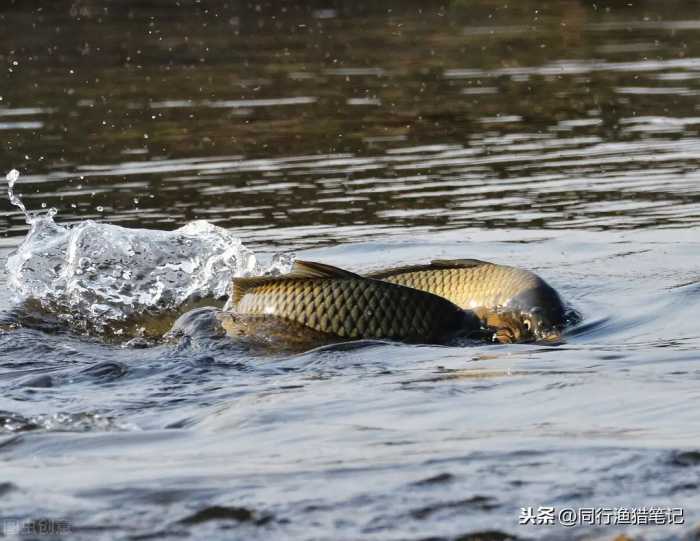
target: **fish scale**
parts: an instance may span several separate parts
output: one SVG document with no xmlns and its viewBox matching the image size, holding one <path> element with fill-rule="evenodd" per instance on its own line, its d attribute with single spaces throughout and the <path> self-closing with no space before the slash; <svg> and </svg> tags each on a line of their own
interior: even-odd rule
<svg viewBox="0 0 700 541">
<path fill-rule="evenodd" d="M 480 316 L 486 327 L 516 329 L 520 340 L 528 338 L 549 338 L 557 336 L 566 323 L 567 312 L 557 292 L 536 274 L 523 269 L 476 260 L 438 260 L 426 265 L 417 265 L 380 271 L 368 274 L 369 277 L 435 294 L 445 298 L 466 310 L 472 310 Z"/>
<path fill-rule="evenodd" d="M 479 329 L 478 318 L 462 310 L 451 302 L 438 296 L 399 285 L 358 277 L 325 277 L 305 278 L 283 277 L 271 279 L 261 279 L 259 283 L 247 288 L 234 307 L 236 314 L 255 317 L 278 318 L 288 322 L 297 323 L 313 330 L 347 339 L 370 338 L 385 338 L 416 342 L 438 342 L 460 330 L 475 331 Z"/>
<path fill-rule="evenodd" d="M 414 270 L 409 267 L 404 270 L 400 269 L 384 271 L 367 275 L 370 277 L 430 292 L 450 300 L 459 306 L 466 308 L 483 306 L 492 307 L 507 305 L 509 300 L 530 289 L 535 289 L 542 286 L 543 281 L 531 272 L 522 269 L 489 263 L 485 263 L 474 267 Z"/>
</svg>

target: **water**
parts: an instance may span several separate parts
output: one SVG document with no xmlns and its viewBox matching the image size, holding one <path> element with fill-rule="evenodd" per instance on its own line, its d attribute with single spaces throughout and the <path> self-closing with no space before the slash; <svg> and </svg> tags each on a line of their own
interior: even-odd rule
<svg viewBox="0 0 700 541">
<path fill-rule="evenodd" d="M 449 3 L 440 7 L 418 2 L 332 3 L 232 6 L 220 1 L 164 9 L 160 2 L 112 4 L 95 1 L 39 7 L 16 2 L 1 10 L 0 171 L 20 170 L 14 189 L 44 235 L 32 236 L 23 210 L 5 201 L 0 221 L 0 258 L 31 246 L 32 266 L 19 273 L 17 255 L 0 274 L 0 526 L 6 534 L 45 528 L 66 539 L 190 538 L 451 539 L 487 531 L 531 539 L 612 538 L 620 531 L 650 539 L 690 538 L 700 518 L 697 412 L 700 194 L 700 22 L 695 2 Z M 360 271 L 439 258 L 474 257 L 534 269 L 584 316 L 562 345 L 489 345 L 455 348 L 372 343 L 317 349 L 300 355 L 264 354 L 204 332 L 169 344 L 107 339 L 108 330 L 133 314 L 171 309 L 198 293 L 219 296 L 230 274 L 286 270 L 292 254 Z M 684 508 L 683 526 L 520 526 L 520 507 Z M 71 247 L 101 272 L 62 256 Z M 31 309 L 16 300 L 27 294 L 46 301 Z M 155 272 L 163 260 L 186 267 Z M 141 281 L 123 276 L 148 268 Z M 138 244 L 150 257 L 128 255 Z M 196 244 L 178 251 L 182 239 Z"/>
</svg>

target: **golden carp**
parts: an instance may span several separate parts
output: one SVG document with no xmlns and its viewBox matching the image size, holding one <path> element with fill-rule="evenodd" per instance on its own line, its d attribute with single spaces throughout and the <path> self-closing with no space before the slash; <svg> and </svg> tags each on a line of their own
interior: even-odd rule
<svg viewBox="0 0 700 541">
<path fill-rule="evenodd" d="M 231 295 L 224 312 L 229 315 L 221 318 L 223 327 L 232 335 L 252 335 L 262 329 L 284 328 L 288 336 L 296 333 L 307 334 L 315 341 L 329 341 L 367 339 L 387 339 L 413 343 L 443 343 L 452 338 L 481 332 L 480 319 L 468 310 L 463 310 L 448 300 L 427 292 L 361 276 L 342 269 L 314 262 L 296 261 L 291 273 L 276 277 L 233 278 Z"/>
<path fill-rule="evenodd" d="M 426 265 L 416 265 L 378 271 L 368 274 L 368 277 L 429 292 L 449 300 L 465 310 L 471 310 L 482 319 L 483 324 L 496 330 L 496 338 L 500 341 L 509 342 L 533 339 L 557 340 L 565 323 L 566 313 L 563 303 L 556 291 L 537 275 L 527 270 L 473 259 L 457 260 L 436 260 Z"/>
</svg>

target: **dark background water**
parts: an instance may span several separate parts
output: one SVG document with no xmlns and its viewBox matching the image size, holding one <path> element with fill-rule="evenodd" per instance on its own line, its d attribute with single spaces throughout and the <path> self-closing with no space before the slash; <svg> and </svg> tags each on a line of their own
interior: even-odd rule
<svg viewBox="0 0 700 541">
<path fill-rule="evenodd" d="M 450 348 L 380 345 L 346 351 L 317 351 L 294 357 L 258 357 L 229 342 L 207 339 L 143 349 L 118 347 L 62 329 L 49 332 L 21 327 L 0 330 L 0 531 L 19 520 L 48 518 L 69 523 L 67 538 L 224 538 L 395 539 L 452 538 L 490 529 L 522 538 L 611 537 L 621 531 L 654 539 L 690 535 L 700 517 L 697 402 L 700 190 L 700 9 L 697 2 L 481 2 L 260 2 L 4 2 L 0 10 L 0 167 L 23 172 L 18 188 L 29 208 L 56 207 L 62 224 L 91 219 L 133 227 L 171 229 L 201 218 L 236 231 L 246 245 L 264 254 L 286 251 L 359 270 L 444 257 L 475 257 L 534 269 L 550 281 L 585 318 L 560 347 L 525 345 Z M 683 507 L 684 527 L 572 528 L 518 525 L 521 506 L 592 507 Z M 27 232 L 24 216 L 6 202 L 0 220 L 2 260 Z M 1 289 L 0 309 L 13 307 L 12 291 Z"/>
</svg>

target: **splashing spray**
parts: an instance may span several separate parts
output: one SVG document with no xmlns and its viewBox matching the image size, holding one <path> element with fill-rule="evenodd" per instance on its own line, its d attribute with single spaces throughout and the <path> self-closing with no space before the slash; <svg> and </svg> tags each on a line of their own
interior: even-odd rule
<svg viewBox="0 0 700 541">
<path fill-rule="evenodd" d="M 164 231 L 128 228 L 86 220 L 68 227 L 56 223 L 53 219 L 57 210 L 29 212 L 14 189 L 20 174 L 14 169 L 6 175 L 10 202 L 23 212 L 30 230 L 21 245 L 7 258 L 8 284 L 19 300 L 34 299 L 76 328 L 95 329 L 100 332 L 114 321 L 122 321 L 134 315 L 165 312 L 176 309 L 193 298 L 222 298 L 227 293 L 232 277 L 256 274 L 278 274 L 290 271 L 293 259 L 290 255 L 278 254 L 269 265 L 262 264 L 234 233 L 205 221 L 195 221 L 173 231 Z"/>
<path fill-rule="evenodd" d="M 7 173 L 6 178 L 8 185 L 8 196 L 11 204 L 17 207 L 24 213 L 27 223 L 29 223 L 29 216 L 25 206 L 21 200 L 18 196 L 14 194 L 14 186 L 20 176 L 18 169 L 13 169 Z"/>
<path fill-rule="evenodd" d="M 8 197 L 11 204 L 19 208 L 25 216 L 25 222 L 29 225 L 33 225 L 35 222 L 35 214 L 27 210 L 24 204 L 19 196 L 15 194 L 14 187 L 20 176 L 18 169 L 12 169 L 7 173 L 6 178 L 8 185 Z M 57 209 L 52 207 L 44 213 L 50 218 L 53 218 L 57 213 Z"/>
</svg>

